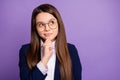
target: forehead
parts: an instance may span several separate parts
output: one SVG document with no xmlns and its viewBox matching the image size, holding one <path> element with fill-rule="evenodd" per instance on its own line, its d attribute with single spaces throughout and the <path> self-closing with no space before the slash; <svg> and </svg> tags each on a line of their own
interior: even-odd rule
<svg viewBox="0 0 120 80">
<path fill-rule="evenodd" d="M 39 13 L 36 17 L 36 22 L 40 21 L 43 22 L 47 22 L 52 19 L 56 19 L 52 14 L 45 12 L 41 12 L 43 13 Z"/>
</svg>

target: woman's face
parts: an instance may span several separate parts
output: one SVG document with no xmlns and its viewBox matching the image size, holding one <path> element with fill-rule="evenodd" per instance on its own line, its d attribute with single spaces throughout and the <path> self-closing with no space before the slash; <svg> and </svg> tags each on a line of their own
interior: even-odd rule
<svg viewBox="0 0 120 80">
<path fill-rule="evenodd" d="M 51 14 L 46 12 L 41 12 L 43 13 L 39 13 L 36 17 L 36 28 L 39 35 L 42 39 L 47 40 L 45 39 L 49 39 L 53 41 L 54 41 L 58 33 L 58 23 L 56 18 Z"/>
</svg>

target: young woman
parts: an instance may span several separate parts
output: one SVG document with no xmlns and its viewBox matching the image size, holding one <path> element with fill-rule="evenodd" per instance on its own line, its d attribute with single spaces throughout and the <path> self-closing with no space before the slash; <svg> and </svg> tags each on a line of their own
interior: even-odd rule
<svg viewBox="0 0 120 80">
<path fill-rule="evenodd" d="M 21 47 L 19 54 L 19 60 L 20 76 L 20 80 L 81 80 L 81 73 L 82 69 L 80 61 L 76 47 L 73 44 L 67 43 L 66 38 L 63 21 L 57 9 L 53 6 L 49 4 L 42 4 L 34 9 L 32 14 L 31 25 L 31 39 L 30 44 L 26 44 Z"/>
</svg>

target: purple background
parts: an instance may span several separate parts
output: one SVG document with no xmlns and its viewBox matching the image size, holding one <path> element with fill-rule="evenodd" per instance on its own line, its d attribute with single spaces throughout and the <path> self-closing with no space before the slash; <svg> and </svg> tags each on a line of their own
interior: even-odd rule
<svg viewBox="0 0 120 80">
<path fill-rule="evenodd" d="M 70 1 L 64 0 L 0 0 L 0 80 L 18 80 L 19 78 L 19 73 L 18 60 L 19 50 L 22 44 L 29 43 L 30 39 L 30 28 L 31 14 L 33 9 L 40 4 L 45 3 L 50 3 L 57 7 L 62 16 L 65 25 L 67 37 L 68 42 L 75 44 L 79 52 L 79 54 L 81 61 L 83 69 L 82 76 L 83 76 L 83 80 L 120 80 L 120 1 L 118 0 L 68 0 Z"/>
</svg>

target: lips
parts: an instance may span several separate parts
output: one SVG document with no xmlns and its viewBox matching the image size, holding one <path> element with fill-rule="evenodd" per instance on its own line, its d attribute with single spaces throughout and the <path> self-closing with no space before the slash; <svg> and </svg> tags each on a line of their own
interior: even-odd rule
<svg viewBox="0 0 120 80">
<path fill-rule="evenodd" d="M 47 37 L 48 37 L 52 35 L 52 33 L 46 33 L 44 34 L 46 38 Z"/>
</svg>

